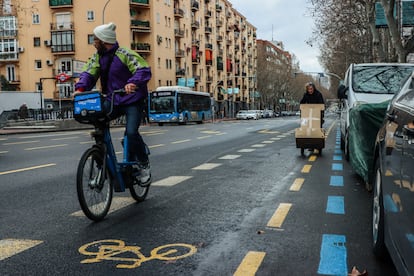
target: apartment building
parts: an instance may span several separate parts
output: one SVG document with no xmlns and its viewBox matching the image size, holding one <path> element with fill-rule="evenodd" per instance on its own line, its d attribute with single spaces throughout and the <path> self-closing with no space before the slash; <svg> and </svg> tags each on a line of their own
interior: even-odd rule
<svg viewBox="0 0 414 276">
<path fill-rule="evenodd" d="M 74 85 L 83 65 L 95 50 L 93 46 L 93 29 L 102 23 L 114 22 L 117 26 L 117 39 L 120 45 L 133 49 L 145 58 L 152 68 L 153 76 L 149 84 L 150 90 L 167 85 L 186 85 L 198 91 L 209 92 L 216 101 L 218 109 L 225 113 L 243 108 L 253 107 L 255 101 L 257 60 L 256 37 L 256 28 L 226 0 L 96 0 L 92 1 L 78 0 L 0 0 L 0 76 L 7 80 L 8 90 L 25 91 L 41 91 L 48 108 L 56 108 L 58 102 L 70 105 Z"/>
</svg>

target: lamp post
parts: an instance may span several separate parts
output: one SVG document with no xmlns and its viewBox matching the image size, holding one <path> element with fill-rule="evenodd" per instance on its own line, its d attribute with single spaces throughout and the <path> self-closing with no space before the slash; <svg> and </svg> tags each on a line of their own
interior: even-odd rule
<svg viewBox="0 0 414 276">
<path fill-rule="evenodd" d="M 111 0 L 107 0 L 107 1 L 104 6 L 103 8 L 102 15 L 102 24 L 106 23 L 105 22 L 105 18 L 104 20 L 105 16 L 105 11 L 108 4 Z"/>
</svg>

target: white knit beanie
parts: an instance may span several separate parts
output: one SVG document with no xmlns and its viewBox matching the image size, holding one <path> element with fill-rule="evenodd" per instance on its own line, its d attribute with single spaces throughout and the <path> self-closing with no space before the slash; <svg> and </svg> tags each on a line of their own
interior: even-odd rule
<svg viewBox="0 0 414 276">
<path fill-rule="evenodd" d="M 114 23 L 110 22 L 110 23 L 102 25 L 96 27 L 93 32 L 96 37 L 100 40 L 106 43 L 111 44 L 115 44 L 116 42 L 116 34 L 115 29 L 116 31 L 116 26 Z"/>
</svg>

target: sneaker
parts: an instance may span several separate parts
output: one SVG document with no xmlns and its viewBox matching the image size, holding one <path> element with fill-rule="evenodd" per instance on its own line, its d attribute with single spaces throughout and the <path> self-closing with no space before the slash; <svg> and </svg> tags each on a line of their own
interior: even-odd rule
<svg viewBox="0 0 414 276">
<path fill-rule="evenodd" d="M 140 178 L 141 186 L 149 186 L 147 185 L 151 184 L 151 171 L 149 162 L 145 164 L 142 164 L 138 167 L 140 167 Z"/>
</svg>

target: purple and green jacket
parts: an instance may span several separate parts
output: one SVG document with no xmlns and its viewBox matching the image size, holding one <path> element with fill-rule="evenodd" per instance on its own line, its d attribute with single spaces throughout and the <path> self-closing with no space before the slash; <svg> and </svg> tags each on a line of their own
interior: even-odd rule
<svg viewBox="0 0 414 276">
<path fill-rule="evenodd" d="M 137 85 L 137 91 L 128 95 L 116 94 L 114 98 L 114 105 L 125 105 L 133 103 L 143 99 L 147 98 L 148 92 L 147 84 L 151 77 L 151 70 L 146 61 L 137 53 L 129 49 L 121 47 L 120 48 L 117 42 L 113 47 L 101 55 L 96 52 L 83 67 L 83 71 L 80 75 L 79 81 L 75 85 L 75 89 L 81 91 L 89 91 L 93 89 L 101 75 L 101 68 L 107 68 L 111 58 L 113 56 L 108 75 L 107 88 L 107 92 L 103 91 L 107 96 L 108 101 L 112 98 L 112 94 L 114 90 L 122 89 L 128 83 L 133 83 Z"/>
</svg>

